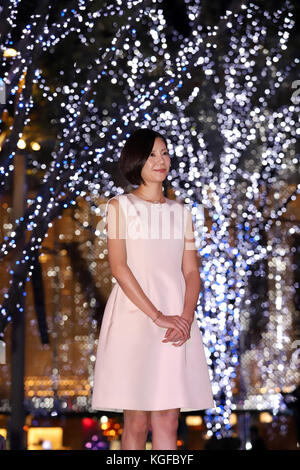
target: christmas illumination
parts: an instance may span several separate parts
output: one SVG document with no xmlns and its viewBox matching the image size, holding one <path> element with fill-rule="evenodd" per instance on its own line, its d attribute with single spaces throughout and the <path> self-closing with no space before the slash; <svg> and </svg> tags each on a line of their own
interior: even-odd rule
<svg viewBox="0 0 300 470">
<path fill-rule="evenodd" d="M 116 177 L 120 151 L 126 139 L 136 127 L 149 127 L 163 133 L 169 141 L 171 168 L 166 184 L 176 198 L 192 209 L 201 265 L 202 288 L 197 309 L 197 320 L 202 333 L 210 369 L 216 408 L 204 413 L 209 436 L 226 436 L 232 433 L 230 418 L 232 411 L 249 408 L 279 410 L 281 406 L 280 391 L 299 382 L 299 370 L 290 360 L 293 349 L 292 317 L 296 308 L 292 301 L 295 290 L 290 251 L 294 234 L 299 236 L 299 226 L 292 219 L 284 220 L 284 216 L 300 190 L 297 175 L 299 159 L 296 148 L 299 101 L 293 91 L 299 59 L 293 57 L 285 58 L 295 24 L 293 5 L 287 0 L 278 8 L 252 2 L 236 4 L 233 9 L 225 9 L 215 25 L 204 23 L 201 1 L 184 1 L 189 30 L 186 37 L 168 24 L 162 1 L 111 1 L 103 6 L 103 2 L 78 0 L 61 10 L 50 1 L 40 1 L 17 39 L 12 39 L 22 2 L 10 0 L 2 10 L 3 26 L 1 77 L 5 85 L 6 103 L 2 108 L 3 134 L 1 138 L 0 181 L 3 192 L 14 170 L 14 157 L 21 149 L 32 148 L 30 169 L 43 171 L 43 185 L 34 199 L 27 198 L 24 217 L 4 227 L 0 256 L 2 260 L 14 250 L 24 230 L 28 236 L 22 252 L 9 272 L 11 278 L 0 305 L 0 331 L 3 337 L 13 309 L 20 309 L 20 296 L 25 295 L 25 284 L 32 277 L 36 261 L 43 255 L 41 246 L 54 222 L 66 209 L 78 207 L 78 199 L 86 199 L 90 216 L 74 231 L 76 241 L 93 227 L 94 236 L 83 243 L 85 256 L 90 255 L 89 273 L 93 277 L 96 272 L 96 263 L 107 255 L 102 231 L 97 232 L 89 217 L 104 215 L 103 206 L 98 203 L 99 193 L 104 198 L 130 191 L 129 186 Z M 55 113 L 49 123 L 49 133 L 56 135 L 51 163 L 48 167 L 38 159 L 44 145 L 28 135 L 33 117 L 42 100 Z M 96 338 L 94 321 L 86 338 L 77 340 L 87 361 L 83 361 L 82 368 L 88 368 L 91 383 Z M 65 53 L 74 57 L 73 68 L 55 59 L 57 50 L 66 47 Z M 64 271 L 59 266 L 52 275 L 56 294 L 62 288 Z M 55 357 L 58 365 L 60 354 L 68 364 L 71 345 L 62 339 L 65 351 L 57 351 Z M 52 330 L 57 336 L 64 322 L 71 321 L 68 314 L 60 314 Z M 249 335 L 256 326 L 250 319 L 259 317 L 260 336 L 252 341 Z M 97 36 L 104 22 L 112 36 L 101 42 Z M 49 78 L 42 65 L 52 62 L 58 73 Z M 89 407 L 87 383 L 86 393 L 80 392 L 83 408 Z M 92 312 L 97 301 L 95 291 L 85 311 Z M 53 366 L 53 383 L 59 381 L 61 366 Z M 254 288 L 259 280 L 265 281 L 267 293 Z M 88 314 L 74 313 L 82 322 L 91 321 Z M 55 298 L 56 306 L 59 312 L 59 298 Z M 53 408 L 53 398 L 47 404 Z"/>
</svg>

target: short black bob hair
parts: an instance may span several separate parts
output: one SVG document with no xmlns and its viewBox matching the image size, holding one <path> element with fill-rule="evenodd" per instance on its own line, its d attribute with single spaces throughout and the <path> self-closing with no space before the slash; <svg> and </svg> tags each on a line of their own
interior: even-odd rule
<svg viewBox="0 0 300 470">
<path fill-rule="evenodd" d="M 119 164 L 121 172 L 132 185 L 139 185 L 143 182 L 145 184 L 141 174 L 142 169 L 152 150 L 156 138 L 160 138 L 163 139 L 167 147 L 167 140 L 159 133 L 147 128 L 140 128 L 133 132 L 126 141 L 121 153 Z"/>
</svg>

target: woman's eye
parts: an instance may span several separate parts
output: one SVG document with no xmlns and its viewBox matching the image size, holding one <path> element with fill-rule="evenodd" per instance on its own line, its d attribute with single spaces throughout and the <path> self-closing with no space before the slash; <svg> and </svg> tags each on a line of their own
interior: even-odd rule
<svg viewBox="0 0 300 470">
<path fill-rule="evenodd" d="M 169 152 L 167 151 L 166 150 L 163 154 L 165 155 L 166 153 L 168 156 Z M 150 156 L 155 156 L 155 155 L 151 153 Z"/>
</svg>

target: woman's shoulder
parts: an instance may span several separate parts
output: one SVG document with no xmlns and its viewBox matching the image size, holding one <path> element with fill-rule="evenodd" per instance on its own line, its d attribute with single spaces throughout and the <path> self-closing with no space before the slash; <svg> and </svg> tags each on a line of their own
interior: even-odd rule
<svg viewBox="0 0 300 470">
<path fill-rule="evenodd" d="M 127 196 L 123 194 L 118 194 L 114 196 L 113 196 L 108 199 L 107 200 L 105 206 L 105 214 L 107 214 L 109 208 L 114 208 L 115 210 L 119 210 L 119 206 L 124 207 L 124 201 L 128 200 L 123 198 Z"/>
<path fill-rule="evenodd" d="M 107 201 L 107 204 L 111 203 L 110 202 L 114 205 L 120 203 L 118 202 L 122 202 L 127 195 L 123 193 L 122 194 L 118 194 L 109 198 Z"/>
</svg>

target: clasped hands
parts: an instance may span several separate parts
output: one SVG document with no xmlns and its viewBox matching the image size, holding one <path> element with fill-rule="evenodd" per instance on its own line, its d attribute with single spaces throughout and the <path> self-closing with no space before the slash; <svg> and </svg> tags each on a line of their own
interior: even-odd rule
<svg viewBox="0 0 300 470">
<path fill-rule="evenodd" d="M 183 317 L 180 318 L 182 318 L 187 322 L 188 326 L 188 334 L 185 333 L 183 334 L 179 332 L 175 328 L 171 327 L 166 330 L 165 336 L 162 342 L 166 343 L 169 342 L 173 342 L 172 345 L 176 346 L 180 346 L 186 342 L 190 337 L 190 331 L 193 320 L 193 319 L 189 320 Z"/>
</svg>

